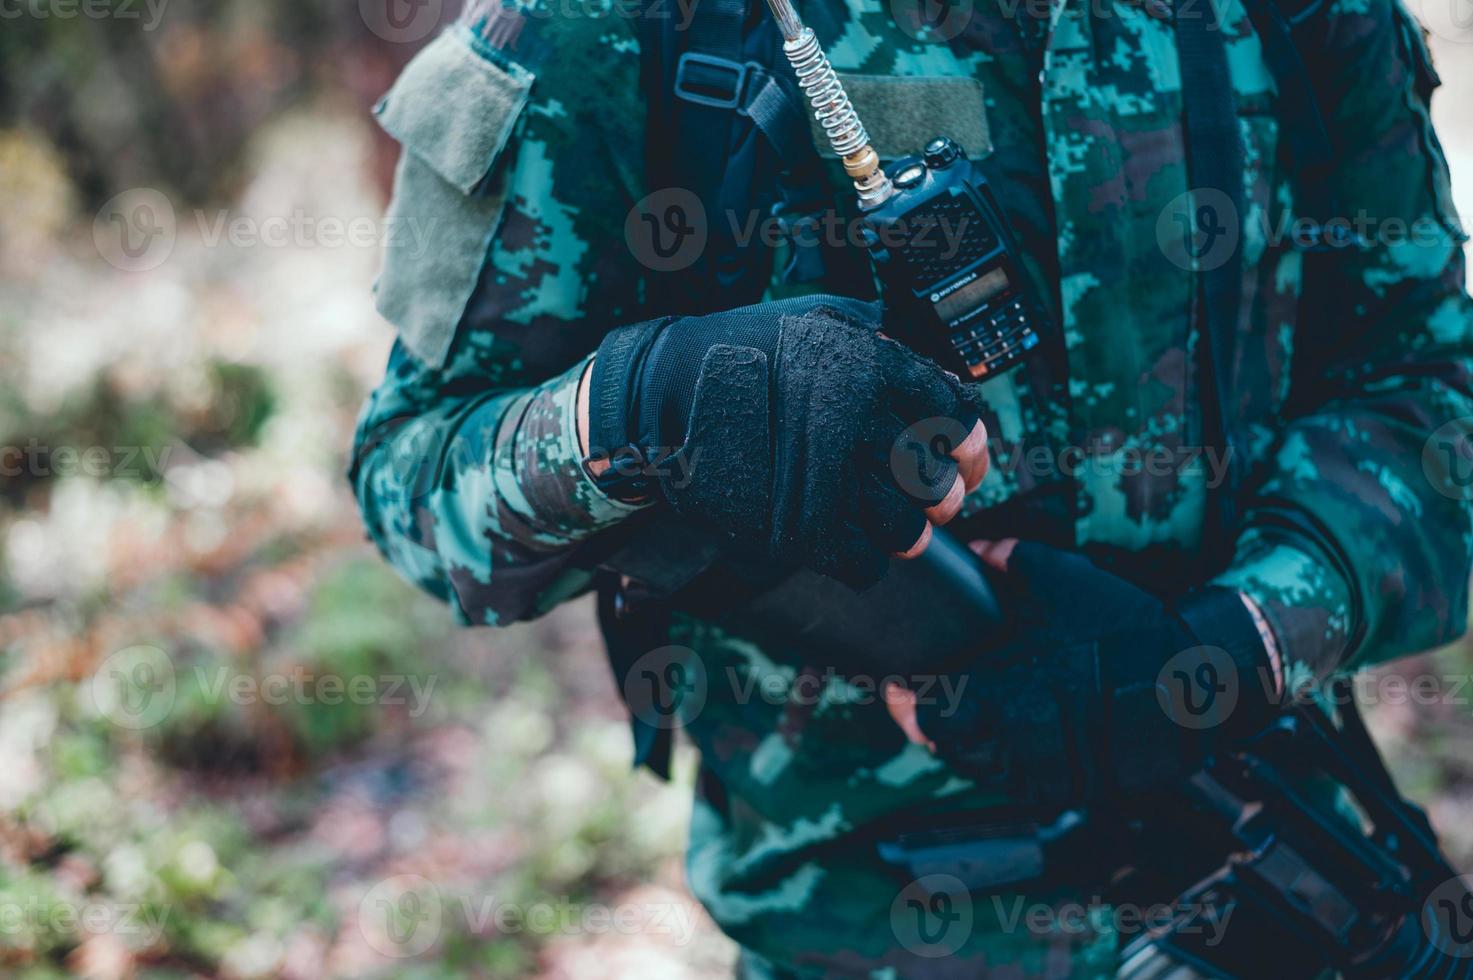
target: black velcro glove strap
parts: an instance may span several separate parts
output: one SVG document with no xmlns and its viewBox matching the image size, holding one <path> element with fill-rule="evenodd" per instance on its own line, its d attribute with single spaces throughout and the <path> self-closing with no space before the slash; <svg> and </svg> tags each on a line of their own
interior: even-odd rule
<svg viewBox="0 0 1473 980">
<path fill-rule="evenodd" d="M 1175 611 L 1200 642 L 1220 648 L 1235 665 L 1241 689 L 1236 699 L 1237 708 L 1225 722 L 1225 734 L 1230 738 L 1245 738 L 1258 732 L 1272 721 L 1280 706 L 1263 638 L 1241 595 L 1229 588 L 1210 586 L 1192 591 L 1177 601 Z"/>
<path fill-rule="evenodd" d="M 663 319 L 617 328 L 605 336 L 598 349 L 592 369 L 589 387 L 589 430 L 590 456 L 605 456 L 631 443 L 631 409 L 629 393 L 639 391 L 639 375 L 654 341 L 672 320 Z"/>
</svg>

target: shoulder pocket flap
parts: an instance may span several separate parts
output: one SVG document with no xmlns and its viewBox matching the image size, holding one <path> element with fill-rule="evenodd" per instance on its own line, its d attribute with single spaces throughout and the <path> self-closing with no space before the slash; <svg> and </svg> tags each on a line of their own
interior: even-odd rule
<svg viewBox="0 0 1473 980">
<path fill-rule="evenodd" d="M 499 66 L 474 51 L 472 35 L 462 29 L 451 29 L 440 36 L 413 59 L 374 111 L 382 128 L 464 194 L 470 194 L 483 185 L 527 102 L 534 75 L 516 65 Z"/>
<path fill-rule="evenodd" d="M 839 77 L 869 135 L 876 151 L 882 159 L 889 160 L 919 152 L 926 142 L 939 135 L 948 136 L 961 145 L 971 159 L 983 158 L 992 151 L 982 82 L 974 78 L 957 76 L 893 76 L 838 73 Z M 836 157 L 815 120 L 811 120 L 815 143 L 824 157 Z"/>
</svg>

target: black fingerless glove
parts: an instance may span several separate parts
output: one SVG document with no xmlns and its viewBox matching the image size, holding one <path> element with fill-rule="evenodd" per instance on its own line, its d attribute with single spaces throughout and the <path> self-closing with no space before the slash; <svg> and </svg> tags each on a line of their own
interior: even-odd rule
<svg viewBox="0 0 1473 980">
<path fill-rule="evenodd" d="M 830 295 L 766 303 L 702 317 L 668 319 L 614 330 L 599 347 L 590 382 L 590 458 L 608 457 L 613 467 L 599 482 L 612 494 L 628 499 L 654 497 L 719 533 L 733 548 L 754 557 L 789 566 L 804 565 L 860 588 L 879 579 L 890 552 L 909 549 L 925 528 L 924 508 L 942 500 L 957 478 L 956 462 L 945 455 L 956 446 L 924 445 L 935 464 L 907 474 L 902 486 L 890 464 L 895 443 L 910 429 L 967 434 L 980 418 L 974 398 L 955 376 L 879 333 L 880 306 Z"/>
</svg>

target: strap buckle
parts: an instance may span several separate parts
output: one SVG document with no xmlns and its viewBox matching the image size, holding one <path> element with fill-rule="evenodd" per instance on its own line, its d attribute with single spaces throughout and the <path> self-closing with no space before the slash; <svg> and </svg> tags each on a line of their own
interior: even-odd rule
<svg viewBox="0 0 1473 980">
<path fill-rule="evenodd" d="M 742 62 L 697 52 L 684 52 L 677 63 L 674 90 L 676 97 L 685 101 L 710 108 L 739 110 L 743 103 L 749 75 L 763 70 L 763 66 L 754 62 Z"/>
</svg>

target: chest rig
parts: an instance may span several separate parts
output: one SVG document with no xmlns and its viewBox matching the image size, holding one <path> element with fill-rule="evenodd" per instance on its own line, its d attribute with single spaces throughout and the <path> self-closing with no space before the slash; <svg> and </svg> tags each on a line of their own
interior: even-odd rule
<svg viewBox="0 0 1473 980">
<path fill-rule="evenodd" d="M 771 220 L 782 230 L 786 257 L 781 279 L 865 299 L 875 294 L 875 273 L 866 251 L 804 230 L 854 214 L 837 195 L 809 132 L 808 103 L 783 50 L 783 33 L 762 0 L 699 0 L 684 30 L 672 15 L 640 17 L 641 85 L 648 104 L 645 151 L 648 189 L 681 189 L 699 199 L 705 244 L 691 265 L 650 274 L 646 304 L 649 316 L 705 313 L 759 302 L 774 278 L 776 250 L 770 239 L 743 233 L 754 220 Z M 953 576 L 965 563 L 965 551 L 921 572 L 905 562 L 891 603 L 872 591 L 861 604 L 838 588 L 800 578 L 798 586 L 762 569 L 711 570 L 720 558 L 697 536 L 670 548 L 629 548 L 603 567 L 599 611 L 617 678 L 624 682 L 636 660 L 668 642 L 669 614 L 674 607 L 712 618 L 737 606 L 778 626 L 823 620 L 842 625 L 831 638 L 810 631 L 795 638 L 840 648 L 844 637 L 884 634 L 882 623 L 904 614 L 904 602 L 976 584 Z M 1184 106 L 1183 124 L 1189 177 L 1193 187 L 1221 188 L 1241 214 L 1244 160 L 1221 26 L 1199 13 L 1175 19 Z M 1333 160 L 1294 30 L 1317 10 L 1314 6 L 1288 16 L 1275 0 L 1244 0 L 1278 86 L 1291 137 L 1283 148 L 1305 215 L 1337 214 L 1326 175 Z M 1237 438 L 1228 406 L 1242 276 L 1241 255 L 1236 251 L 1229 261 L 1194 271 L 1204 442 L 1230 449 Z M 1238 474 L 1232 469 L 1208 505 L 1205 565 L 1226 559 L 1237 522 Z M 670 725 L 652 725 L 635 710 L 636 757 L 661 773 L 667 765 Z M 1042 62 L 1046 31 L 1021 28 Z M 814 27 L 823 31 L 827 12 L 820 2 L 807 14 Z M 914 160 L 932 174 L 944 174 L 944 162 L 932 169 L 929 148 Z M 1314 257 L 1307 264 L 1305 294 L 1314 290 Z M 986 625 L 958 621 L 950 633 Z M 903 181 L 904 160 L 886 172 Z M 1062 370 L 1062 338 L 1051 338 Z M 938 359 L 966 377 L 966 363 L 952 364 Z M 815 602 L 835 615 L 815 616 Z M 686 587 L 699 575 L 706 588 Z M 886 283 L 887 306 L 894 290 Z"/>
</svg>

